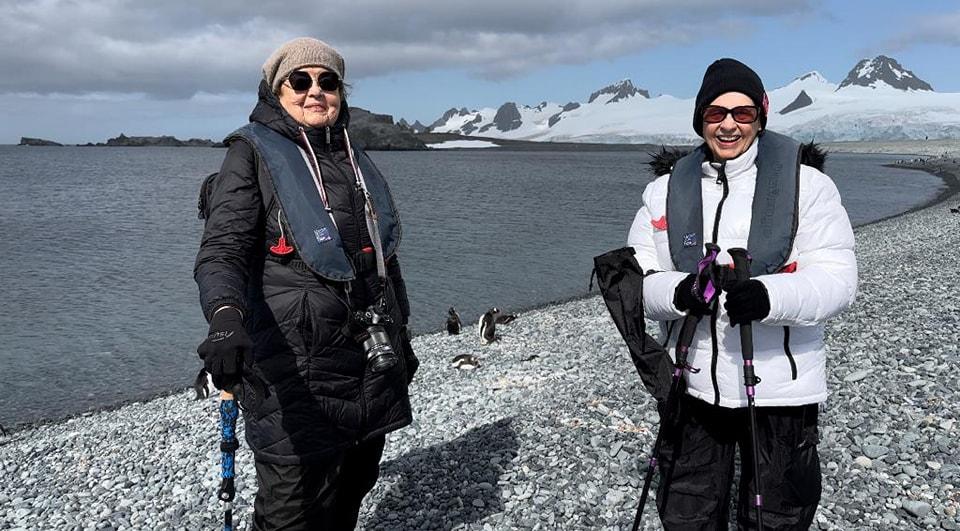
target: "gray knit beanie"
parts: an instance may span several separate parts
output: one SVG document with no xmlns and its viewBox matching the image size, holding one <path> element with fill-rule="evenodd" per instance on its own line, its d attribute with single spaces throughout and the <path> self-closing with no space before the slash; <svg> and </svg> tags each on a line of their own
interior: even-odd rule
<svg viewBox="0 0 960 531">
<path fill-rule="evenodd" d="M 302 37 L 287 42 L 275 51 L 263 65 L 264 78 L 274 92 L 278 91 L 280 86 L 293 71 L 308 66 L 321 66 L 337 74 L 342 81 L 344 77 L 345 67 L 343 58 L 334 48 L 322 41 L 307 37 Z"/>
</svg>

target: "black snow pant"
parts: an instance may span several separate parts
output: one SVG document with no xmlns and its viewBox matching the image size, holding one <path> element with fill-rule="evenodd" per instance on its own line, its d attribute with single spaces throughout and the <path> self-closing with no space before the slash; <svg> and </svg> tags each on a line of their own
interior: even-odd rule
<svg viewBox="0 0 960 531">
<path fill-rule="evenodd" d="M 757 529 L 756 515 L 753 502 L 755 491 L 750 431 L 747 408 L 722 408 L 684 394 L 681 399 L 676 422 L 663 424 L 665 435 L 659 461 L 660 477 L 657 500 L 659 514 L 665 530 L 728 530 L 730 490 L 734 479 L 735 451 L 739 445 L 741 460 L 737 519 L 738 529 Z M 817 404 L 788 407 L 764 407 L 756 409 L 760 462 L 761 488 L 764 530 L 807 530 L 812 523 L 821 494 L 821 476 L 818 453 L 818 408 Z"/>
<path fill-rule="evenodd" d="M 386 437 L 380 436 L 332 457 L 324 462 L 301 465 L 280 465 L 255 461 L 259 487 L 254 504 L 254 531 L 346 531 L 355 529 L 362 500 L 375 484 L 379 475 L 379 465 Z"/>
</svg>

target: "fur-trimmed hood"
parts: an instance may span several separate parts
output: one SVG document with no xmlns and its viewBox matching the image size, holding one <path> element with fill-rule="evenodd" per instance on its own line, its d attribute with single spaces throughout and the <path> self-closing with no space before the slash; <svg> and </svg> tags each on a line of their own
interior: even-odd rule
<svg viewBox="0 0 960 531">
<path fill-rule="evenodd" d="M 650 153 L 651 159 L 648 163 L 655 176 L 659 176 L 668 174 L 672 172 L 673 167 L 678 160 L 691 152 L 691 149 L 679 148 L 669 148 L 662 145 L 659 152 Z M 800 152 L 800 163 L 812 167 L 822 172 L 828 153 L 818 144 L 811 142 L 802 144 Z"/>
</svg>

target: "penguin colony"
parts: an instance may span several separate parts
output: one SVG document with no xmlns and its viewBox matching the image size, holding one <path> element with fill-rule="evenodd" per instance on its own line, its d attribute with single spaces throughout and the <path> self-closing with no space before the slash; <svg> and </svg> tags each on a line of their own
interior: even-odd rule
<svg viewBox="0 0 960 531">
<path fill-rule="evenodd" d="M 498 307 L 493 307 L 483 314 L 478 321 L 478 332 L 481 345 L 488 345 L 500 339 L 496 329 L 497 325 L 508 324 L 517 318 L 517 314 L 505 314 Z M 449 307 L 445 325 L 448 335 L 458 335 L 462 330 L 462 320 L 454 307 Z M 472 370 L 479 367 L 479 360 L 474 356 L 467 354 L 463 354 L 455 357 L 452 361 L 452 367 L 462 370 Z"/>
</svg>

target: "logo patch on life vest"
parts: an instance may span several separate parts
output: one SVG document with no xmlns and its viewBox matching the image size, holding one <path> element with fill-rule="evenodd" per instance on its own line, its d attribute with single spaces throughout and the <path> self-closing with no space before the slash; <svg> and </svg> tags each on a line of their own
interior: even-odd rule
<svg viewBox="0 0 960 531">
<path fill-rule="evenodd" d="M 329 241 L 333 239 L 327 227 L 322 227 L 314 230 L 315 237 L 319 243 L 323 243 Z"/>
<path fill-rule="evenodd" d="M 657 219 L 651 219 L 651 223 L 653 227 L 657 230 L 662 231 L 667 229 L 667 221 L 665 215 Z"/>
<path fill-rule="evenodd" d="M 697 237 L 696 233 L 692 232 L 684 235 L 682 244 L 684 248 L 692 247 L 696 247 L 698 245 L 697 241 Z"/>
</svg>

